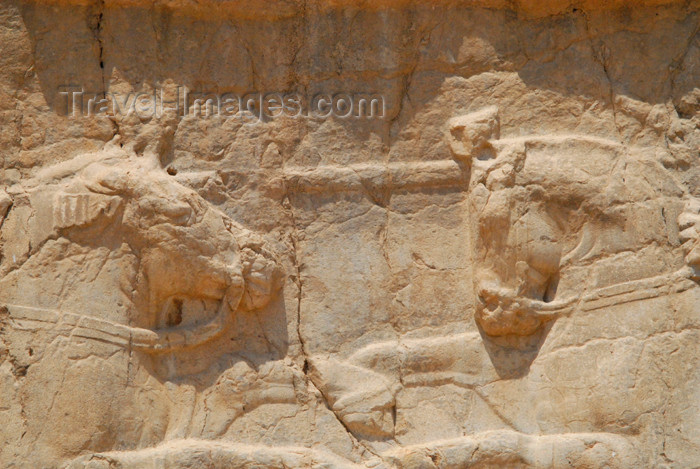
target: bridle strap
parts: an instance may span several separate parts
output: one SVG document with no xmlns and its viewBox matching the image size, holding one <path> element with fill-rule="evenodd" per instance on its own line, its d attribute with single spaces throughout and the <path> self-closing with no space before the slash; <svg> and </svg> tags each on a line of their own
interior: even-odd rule
<svg viewBox="0 0 700 469">
<path fill-rule="evenodd" d="M 128 326 L 97 318 L 50 309 L 8 304 L 6 306 L 15 329 L 33 331 L 39 329 L 49 329 L 60 335 L 100 341 L 119 346 L 131 348 L 151 353 L 163 353 L 201 344 L 210 340 L 222 333 L 226 326 L 225 315 L 221 314 L 208 323 L 191 330 L 182 327 L 153 330 Z"/>
</svg>

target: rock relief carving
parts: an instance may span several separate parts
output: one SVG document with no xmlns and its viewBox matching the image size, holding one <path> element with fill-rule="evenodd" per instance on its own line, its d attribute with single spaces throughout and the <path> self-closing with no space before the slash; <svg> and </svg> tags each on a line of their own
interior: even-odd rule
<svg viewBox="0 0 700 469">
<path fill-rule="evenodd" d="M 204 343 L 219 335 L 230 323 L 231 313 L 263 308 L 280 284 L 281 273 L 276 260 L 260 237 L 239 225 L 206 202 L 192 190 L 178 183 L 151 159 L 126 155 L 121 149 L 112 147 L 101 153 L 84 155 L 44 170 L 20 188 L 14 188 L 12 209 L 6 214 L 3 228 L 4 254 L 1 267 L 4 285 L 23 285 L 21 289 L 3 288 L 2 300 L 17 318 L 74 325 L 82 334 L 98 336 L 151 353 L 160 353 Z M 79 267 L 62 259 L 81 256 L 86 269 L 100 263 L 90 283 Z M 90 301 L 92 289 L 105 292 L 99 311 Z M 42 271 L 41 286 L 35 286 L 38 271 Z M 9 206 L 6 196 L 0 201 L 5 212 Z M 73 288 L 64 288 L 66 282 L 73 282 Z"/>
<path fill-rule="evenodd" d="M 193 446 L 203 438 L 222 438 L 236 419 L 266 403 L 298 404 L 290 365 L 274 361 L 253 368 L 242 359 L 220 374 L 218 382 L 200 392 L 167 371 L 174 356 L 197 357 L 206 346 L 232 330 L 237 314 L 256 315 L 277 295 L 282 283 L 282 270 L 276 256 L 261 236 L 241 226 L 161 168 L 156 160 L 129 154 L 114 144 L 102 150 L 42 170 L 33 178 L 0 192 L 0 251 L 0 325 L 18 331 L 16 347 L 22 347 L 22 333 L 33 334 L 35 356 L 51 349 L 51 366 L 59 366 L 54 380 L 32 406 L 39 408 L 50 400 L 43 424 L 28 430 L 27 438 L 39 440 L 38 447 L 54 445 L 50 458 L 72 457 L 76 454 L 155 445 L 177 438 Z M 83 428 L 61 439 L 50 433 L 62 429 L 63 409 L 74 410 L 79 399 L 89 399 L 90 389 L 71 389 L 72 384 L 60 385 L 72 368 L 73 360 L 85 369 L 75 380 L 95 387 L 126 384 L 126 390 L 115 398 L 114 408 L 95 407 L 83 419 Z M 103 460 L 142 468 L 156 453 L 119 451 Z M 281 450 L 273 455 L 261 447 L 252 452 L 271 461 L 322 459 L 330 457 L 312 451 L 296 456 Z M 92 467 L 100 458 L 94 455 L 76 458 L 75 467 Z M 230 447 L 222 452 L 230 456 L 250 454 L 251 449 Z M 147 424 L 136 424 L 144 408 L 151 409 Z M 29 372 L 33 383 L 43 377 L 33 374 L 41 365 L 33 364 Z M 93 436 L 110 430 L 116 441 Z M 207 406 L 215 402 L 223 411 L 212 414 Z M 164 368 L 169 382 L 158 382 Z"/>
<path fill-rule="evenodd" d="M 341 359 L 317 356 L 310 361 L 312 374 L 334 410 L 353 433 L 372 442 L 395 439 L 397 395 L 409 387 L 454 385 L 471 390 L 487 403 L 490 397 L 480 394 L 479 387 L 499 378 L 482 343 L 491 341 L 512 348 L 526 347 L 553 321 L 562 316 L 678 293 L 694 287 L 699 264 L 700 202 L 689 198 L 678 221 L 687 266 L 671 263 L 671 269 L 601 283 L 589 274 L 601 263 L 628 249 L 637 249 L 646 242 L 644 228 L 655 228 L 658 220 L 640 211 L 639 216 L 651 225 L 632 231 L 626 222 L 635 206 L 648 204 L 655 215 L 665 223 L 664 207 L 655 205 L 682 193 L 660 165 L 652 159 L 636 162 L 624 146 L 616 142 L 582 135 L 540 136 L 500 139 L 498 108 L 492 107 L 450 120 L 446 134 L 455 159 L 471 173 L 466 178 L 453 177 L 452 182 L 468 181 L 473 231 L 473 253 L 476 305 L 474 316 L 480 332 L 372 343 Z M 573 459 L 595 466 L 632 467 L 638 464 L 634 440 L 614 433 L 587 433 L 560 435 L 532 436 L 514 429 L 488 432 L 456 440 L 391 450 L 384 454 L 400 466 L 439 459 L 443 464 L 525 464 L 558 467 Z M 635 164 L 647 165 L 660 174 L 658 186 L 626 180 L 639 169 Z M 591 444 L 607 450 L 597 454 L 587 451 Z"/>
<path fill-rule="evenodd" d="M 60 301 L 35 306 L 19 305 L 19 298 L 9 298 L 10 313 L 20 320 L 65 324 L 86 337 L 104 338 L 154 354 L 205 343 L 224 331 L 230 313 L 263 307 L 278 286 L 279 271 L 273 256 L 264 248 L 264 243 L 169 177 L 154 172 L 151 163 L 114 154 L 91 157 L 46 170 L 20 191 L 0 195 L 0 209 L 5 225 L 3 268 L 9 282 L 32 266 L 30 259 L 43 256 L 42 250 L 53 251 L 48 258 L 65 248 L 64 238 L 80 244 L 97 232 L 108 245 L 130 251 L 138 260 L 126 278 L 146 280 L 147 288 L 132 292 L 120 322 L 63 311 Z M 474 254 L 479 302 L 474 316 L 486 336 L 529 336 L 559 316 L 690 288 L 689 278 L 697 279 L 699 203 L 689 198 L 678 221 L 688 269 L 590 289 L 564 297 L 558 286 L 567 270 L 595 259 L 602 251 L 594 235 L 622 227 L 623 216 L 607 209 L 619 203 L 606 191 L 615 185 L 613 168 L 624 166 L 625 150 L 617 143 L 583 136 L 499 138 L 497 109 L 492 108 L 450 121 L 448 137 L 456 159 L 470 168 L 470 190 L 475 223 Z M 315 357 L 311 369 L 337 415 L 353 433 L 364 438 L 386 439 L 394 436 L 396 395 L 401 386 L 432 386 L 449 383 L 472 388 L 489 378 L 484 371 L 488 364 L 477 333 L 372 344 L 342 361 Z M 400 466 L 439 453 L 455 464 L 541 462 L 554 453 L 582 458 L 592 442 L 609 448 L 605 456 L 590 456 L 595 463 L 612 461 L 610 454 L 621 454 L 629 466 L 635 454 L 625 439 L 609 433 L 538 437 L 510 431 L 497 431 L 448 442 L 392 450 L 383 455 Z M 460 182 L 457 166 L 442 162 L 432 165 L 395 164 L 384 171 L 415 174 L 416 185 L 433 184 L 433 175 L 449 184 Z M 304 171 L 287 176 L 301 180 L 320 180 L 317 186 L 325 187 L 337 175 L 324 169 L 314 172 Z M 169 444 L 114 460 L 148 461 L 158 452 L 178 455 Z M 386 175 L 364 167 L 352 170 L 361 183 L 376 177 L 377 185 L 386 184 Z M 222 435 L 237 413 L 208 424 L 212 435 Z M 32 245 L 13 245 L 20 226 L 30 226 Z M 251 406 L 279 398 L 255 388 L 249 398 Z M 34 212 L 51 213 L 52 226 L 31 225 Z M 232 458 L 255 449 L 224 446 L 214 448 Z M 582 151 L 594 156 L 585 168 L 576 165 Z M 188 266 L 183 275 L 171 275 L 177 266 Z M 303 457 L 322 460 L 325 456 L 303 453 Z M 469 452 L 473 460 L 458 459 Z"/>
<path fill-rule="evenodd" d="M 633 213 L 650 224 L 661 223 L 665 207 L 659 205 L 660 216 L 653 219 L 643 212 L 634 213 L 634 204 L 653 204 L 665 197 L 681 193 L 659 163 L 649 158 L 632 156 L 626 147 L 613 141 L 582 135 L 534 136 L 500 139 L 498 109 L 491 107 L 476 113 L 451 119 L 447 133 L 454 156 L 471 164 L 470 192 L 473 235 L 475 291 L 479 300 L 475 314 L 478 325 L 490 336 L 527 336 L 533 334 L 549 321 L 578 310 L 589 310 L 627 300 L 641 290 L 651 290 L 651 297 L 676 289 L 690 288 L 689 271 L 685 269 L 605 284 L 595 284 L 585 274 L 594 263 L 628 249 L 642 249 L 646 235 L 645 227 L 630 230 L 628 220 Z M 650 183 L 634 171 L 650 171 L 660 182 Z"/>
<path fill-rule="evenodd" d="M 530 336 L 541 330 L 548 322 L 578 310 L 591 310 L 645 296 L 652 297 L 692 287 L 690 270 L 680 268 L 664 272 L 653 272 L 613 283 L 599 282 L 589 277 L 590 265 L 630 249 L 635 250 L 658 240 L 644 238 L 644 226 L 630 227 L 628 221 L 634 216 L 656 229 L 664 216 L 663 198 L 680 197 L 683 192 L 653 156 L 632 154 L 629 147 L 614 141 L 580 134 L 500 138 L 500 121 L 497 107 L 491 106 L 475 112 L 450 119 L 447 124 L 446 139 L 454 160 L 351 165 L 347 167 L 321 166 L 312 169 L 288 168 L 284 177 L 290 188 L 301 193 L 409 190 L 428 187 L 466 186 L 469 196 L 476 284 L 474 288 L 479 300 L 475 314 L 479 327 L 490 336 Z M 689 207 L 681 223 L 686 247 L 690 247 L 697 231 L 690 219 L 695 213 Z M 635 210 L 635 204 L 661 212 L 652 220 L 650 214 Z M 688 260 L 698 257 L 689 251 Z M 656 177 L 645 179 L 646 171 Z"/>
</svg>

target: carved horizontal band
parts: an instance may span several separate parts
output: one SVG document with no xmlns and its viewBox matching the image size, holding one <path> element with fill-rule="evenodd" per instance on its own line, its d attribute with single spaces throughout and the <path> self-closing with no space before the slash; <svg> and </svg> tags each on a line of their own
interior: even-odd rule
<svg viewBox="0 0 700 469">
<path fill-rule="evenodd" d="M 6 306 L 15 329 L 32 331 L 40 329 L 51 329 L 59 335 L 101 341 L 118 346 L 131 348 L 151 353 L 163 353 L 204 343 L 218 336 L 225 329 L 225 322 L 224 315 L 219 315 L 207 324 L 200 326 L 193 330 L 182 328 L 169 328 L 153 330 L 128 326 L 97 318 L 49 309 L 7 304 Z"/>
<path fill-rule="evenodd" d="M 295 192 L 310 193 L 333 192 L 354 192 L 369 189 L 410 189 L 422 187 L 438 187 L 461 186 L 467 182 L 468 174 L 455 160 L 438 160 L 436 161 L 408 162 L 381 164 L 372 163 L 343 166 L 328 165 L 311 168 L 292 167 L 286 169 L 284 177 L 289 188 Z"/>
</svg>

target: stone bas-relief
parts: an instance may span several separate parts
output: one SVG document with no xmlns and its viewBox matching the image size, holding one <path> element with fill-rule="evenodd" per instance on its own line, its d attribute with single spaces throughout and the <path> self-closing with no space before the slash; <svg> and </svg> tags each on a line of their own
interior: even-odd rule
<svg viewBox="0 0 700 469">
<path fill-rule="evenodd" d="M 197 193 L 172 179 L 152 158 L 131 156 L 115 144 L 98 153 L 86 154 L 42 171 L 36 178 L 9 190 L 10 201 L 3 225 L 3 264 L 2 295 L 4 332 L 9 328 L 37 335 L 28 337 L 29 354 L 55 354 L 58 369 L 38 379 L 34 386 L 46 385 L 55 395 L 38 396 L 37 410 L 47 412 L 39 422 L 26 421 L 25 435 L 60 451 L 75 452 L 75 445 L 94 448 L 117 443 L 128 434 L 147 440 L 162 437 L 169 414 L 158 407 L 139 428 L 127 430 L 124 421 L 139 418 L 130 412 L 148 412 L 147 408 L 126 405 L 123 409 L 106 402 L 103 414 L 93 414 L 81 420 L 81 427 L 64 438 L 55 439 L 70 412 L 116 384 L 103 368 L 120 367 L 109 358 L 115 355 L 141 353 L 163 362 L 165 354 L 183 353 L 217 339 L 235 326 L 234 316 L 261 310 L 279 290 L 281 272 L 274 256 L 263 240 L 206 203 Z M 230 408 L 228 423 L 240 414 L 240 406 L 256 407 L 259 393 L 275 402 L 295 400 L 288 390 L 260 389 L 238 383 L 239 409 Z M 84 360 L 82 373 L 97 375 L 80 384 L 80 375 L 72 386 L 55 388 L 71 366 L 64 360 Z M 147 383 L 149 399 L 172 399 L 164 387 L 158 391 Z M 263 379 L 273 387 L 280 376 L 272 365 Z M 207 433 L 222 431 L 209 421 L 201 430 Z M 253 373 L 249 366 L 237 367 L 242 375 Z M 140 379 L 138 371 L 119 386 L 129 386 L 130 379 Z M 16 346 L 9 338 L 8 352 Z M 61 358 L 63 345 L 69 352 Z M 82 385 L 87 389 L 72 389 Z"/>
<path fill-rule="evenodd" d="M 666 286 L 679 290 L 690 287 L 694 273 L 686 266 L 655 279 L 627 279 L 623 282 L 600 280 L 600 268 L 606 268 L 605 261 L 626 250 L 643 251 L 654 238 L 648 227 L 663 226 L 665 206 L 670 199 L 682 196 L 682 187 L 671 184 L 661 163 L 632 147 L 628 148 L 615 142 L 583 135 L 541 136 L 499 139 L 498 109 L 490 109 L 451 120 L 449 134 L 455 156 L 462 157 L 465 147 L 470 149 L 472 175 L 470 184 L 472 223 L 474 230 L 477 305 L 476 320 L 489 336 L 531 335 L 547 321 L 579 309 L 601 308 L 600 301 L 608 297 L 608 303 L 627 301 L 625 296 L 637 290 Z M 693 204 L 689 203 L 683 216 L 681 229 L 692 221 Z M 692 266 L 694 253 L 690 252 L 686 260 Z M 658 251 L 650 255 L 658 258 Z"/>
<path fill-rule="evenodd" d="M 3 70 L 0 78 L 0 135 L 0 378 L 0 467 L 17 468 L 599 468 L 693 468 L 700 462 L 700 339 L 700 152 L 698 7 L 691 2 L 635 3 L 489 2 L 455 4 L 319 2 L 245 10 L 231 4 L 98 3 L 0 2 Z M 53 88 L 75 82 L 111 93 L 173 88 L 173 84 L 239 93 L 247 89 L 332 93 L 362 90 L 382 93 L 387 103 L 386 119 L 261 119 L 254 123 L 199 116 L 75 118 L 61 114 Z"/>
<path fill-rule="evenodd" d="M 72 321 L 61 317 L 59 311 L 81 312 L 75 321 L 87 328 L 105 326 L 104 333 L 118 336 L 117 342 L 155 353 L 202 344 L 224 331 L 232 311 L 264 307 L 279 276 L 274 259 L 264 248 L 264 243 L 221 213 L 210 208 L 194 191 L 172 181 L 164 171 L 151 171 L 148 160 L 130 158 L 116 147 L 101 153 L 85 155 L 46 170 L 13 193 L 12 209 L 5 217 L 3 232 L 3 303 L 12 308 L 28 306 L 27 318 L 51 322 Z M 95 301 L 106 306 L 108 315 L 95 310 Z M 71 266 L 76 271 L 70 279 Z M 75 285 L 67 289 L 66 281 Z"/>
<path fill-rule="evenodd" d="M 312 362 L 335 411 L 351 430 L 370 439 L 388 439 L 395 435 L 397 396 L 403 388 L 451 385 L 472 390 L 481 400 L 490 403 L 490 397 L 480 389 L 496 378 L 482 341 L 488 341 L 495 349 L 518 349 L 535 354 L 547 323 L 559 317 L 592 312 L 652 298 L 671 296 L 696 288 L 697 199 L 675 200 L 684 207 L 679 219 L 687 265 L 676 262 L 667 272 L 647 277 L 641 268 L 637 279 L 605 278 L 598 269 L 608 269 L 607 260 L 632 247 L 642 250 L 649 239 L 647 227 L 662 224 L 663 204 L 682 195 L 679 187 L 659 178 L 659 185 L 632 182 L 640 173 L 634 164 L 646 164 L 662 175 L 666 170 L 657 162 L 630 158 L 633 150 L 612 142 L 578 135 L 555 137 L 540 136 L 498 140 L 498 109 L 492 108 L 450 120 L 447 134 L 456 158 L 466 158 L 471 170 L 470 206 L 474 230 L 475 295 L 478 299 L 474 316 L 481 332 L 372 343 L 341 361 L 318 357 Z M 440 453 L 446 466 L 482 463 L 566 467 L 573 458 L 581 466 L 635 467 L 641 463 L 638 438 L 611 433 L 569 433 L 544 437 L 519 434 L 512 428 L 454 440 L 434 447 L 391 452 L 393 457 L 412 459 Z M 640 416 L 629 408 L 630 417 L 624 418 L 630 424 Z M 643 220 L 639 229 L 627 223 L 628 219 Z M 513 427 L 508 416 L 498 416 Z M 641 210 L 635 202 L 650 204 Z M 521 401 L 517 396 L 508 396 L 509 401 Z M 585 449 L 598 445 L 596 452 Z M 490 448 L 480 455 L 481 446 Z"/>
</svg>

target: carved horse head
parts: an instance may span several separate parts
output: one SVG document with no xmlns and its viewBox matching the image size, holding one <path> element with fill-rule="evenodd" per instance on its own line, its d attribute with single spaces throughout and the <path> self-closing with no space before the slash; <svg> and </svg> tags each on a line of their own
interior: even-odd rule
<svg viewBox="0 0 700 469">
<path fill-rule="evenodd" d="M 156 351 L 197 344 L 208 340 L 224 330 L 231 312 L 263 308 L 279 284 L 279 267 L 264 242 L 213 207 L 195 192 L 164 171 L 155 160 L 128 154 L 118 147 L 110 146 L 101 152 L 84 155 L 43 170 L 17 194 L 3 229 L 5 240 L 29 239 L 28 245 L 6 244 L 2 267 L 6 273 L 3 283 L 21 284 L 22 288 L 2 288 L 6 302 L 69 311 L 130 327 L 135 347 Z M 23 297 L 7 297 L 12 290 Z"/>
<path fill-rule="evenodd" d="M 653 243 L 655 231 L 666 237 L 663 198 L 678 198 L 682 193 L 660 163 L 642 153 L 631 156 L 631 149 L 613 141 L 581 135 L 535 136 L 500 138 L 498 108 L 492 107 L 448 121 L 447 135 L 454 157 L 470 167 L 469 185 L 473 233 L 475 290 L 478 298 L 475 320 L 486 333 L 493 336 L 526 336 L 534 333 L 546 322 L 576 308 L 594 288 L 605 286 L 603 267 L 591 268 L 594 263 L 614 265 L 615 257 L 626 251 L 635 251 Z M 630 225 L 629 220 L 642 220 L 637 226 Z"/>
</svg>

